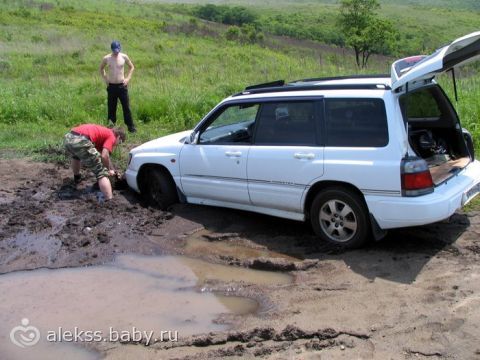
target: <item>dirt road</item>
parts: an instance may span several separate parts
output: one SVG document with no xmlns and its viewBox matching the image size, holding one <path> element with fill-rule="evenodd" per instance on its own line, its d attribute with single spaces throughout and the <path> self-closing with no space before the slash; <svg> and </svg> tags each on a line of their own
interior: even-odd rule
<svg viewBox="0 0 480 360">
<path fill-rule="evenodd" d="M 63 294 L 67 292 L 68 281 L 54 280 L 61 271 L 88 265 L 73 276 L 107 265 L 119 259 L 122 271 L 127 267 L 143 274 L 157 270 L 156 275 L 191 279 L 178 268 L 174 259 L 189 259 L 186 264 L 196 275 L 184 297 L 213 293 L 250 299 L 256 306 L 246 306 L 247 310 L 218 315 L 213 321 L 217 328 L 206 328 L 207 333 L 195 334 L 194 319 L 175 342 L 156 341 L 145 347 L 145 340 L 74 344 L 76 349 L 86 349 L 90 358 L 124 359 L 135 358 L 177 358 L 181 359 L 240 358 L 291 359 L 409 359 L 426 358 L 471 359 L 480 358 L 480 235 L 480 212 L 457 213 L 448 221 L 427 226 L 393 231 L 382 241 L 361 250 L 345 251 L 317 242 L 309 227 L 300 223 L 239 211 L 179 204 L 167 212 L 146 207 L 137 196 L 128 190 L 116 190 L 114 201 L 99 206 L 91 189 L 92 179 L 85 181 L 76 189 L 71 186 L 69 170 L 61 166 L 15 159 L 0 161 L 0 292 L 4 306 L 0 315 L 2 322 L 11 321 L 10 313 L 23 317 L 15 306 L 25 295 L 14 295 L 26 275 L 39 275 L 28 284 L 38 284 L 46 276 L 44 285 L 35 288 L 37 294 L 53 280 L 56 290 L 55 301 L 59 300 L 55 313 L 61 311 Z M 206 312 L 206 304 L 187 311 L 183 305 L 174 306 L 168 311 L 191 312 L 190 318 Z M 121 319 L 133 309 L 119 309 L 111 312 Z M 165 305 L 148 305 L 148 318 Z M 35 307 L 33 300 L 21 310 L 26 314 Z M 103 288 L 118 286 L 103 277 Z M 149 255 L 141 258 L 130 258 L 125 254 Z M 154 268 L 163 261 L 169 268 Z M 0 341 L 7 341 L 8 335 L 0 334 Z M 176 290 L 175 301 L 183 299 Z M 140 303 L 141 299 L 134 296 L 131 301 Z M 47 292 L 44 306 L 49 303 Z M 133 277 L 132 284 L 140 284 Z"/>
</svg>

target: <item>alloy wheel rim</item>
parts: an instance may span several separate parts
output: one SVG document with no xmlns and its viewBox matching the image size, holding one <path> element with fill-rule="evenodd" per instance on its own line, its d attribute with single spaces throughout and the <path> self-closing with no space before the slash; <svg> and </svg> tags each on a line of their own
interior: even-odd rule
<svg viewBox="0 0 480 360">
<path fill-rule="evenodd" d="M 319 218 L 321 229 L 328 238 L 336 242 L 346 242 L 352 239 L 356 234 L 358 225 L 357 218 L 352 208 L 346 203 L 337 199 L 333 199 L 324 203 L 320 209 Z"/>
</svg>

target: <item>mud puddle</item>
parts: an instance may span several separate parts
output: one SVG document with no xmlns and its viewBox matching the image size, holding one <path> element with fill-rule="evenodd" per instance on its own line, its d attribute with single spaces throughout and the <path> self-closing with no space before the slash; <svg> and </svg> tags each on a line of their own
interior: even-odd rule
<svg viewBox="0 0 480 360">
<path fill-rule="evenodd" d="M 256 312 L 259 306 L 256 300 L 206 291 L 204 285 L 209 282 L 246 283 L 262 285 L 279 285 L 291 283 L 292 278 L 286 275 L 213 264 L 199 260 L 176 256 L 154 257 L 131 255 L 120 255 L 113 263 L 99 266 L 63 269 L 44 269 L 16 272 L 0 276 L 0 354 L 7 359 L 52 358 L 93 359 L 101 357 L 95 350 L 95 342 L 115 342 L 119 341 L 149 343 L 172 340 L 200 333 L 226 330 L 231 325 L 219 319 L 221 315 L 229 314 L 231 319 L 237 316 Z M 64 337 L 67 332 L 78 333 L 83 330 L 83 340 L 71 341 Z M 16 326 L 18 330 L 12 335 L 24 348 L 12 343 L 11 332 Z M 35 329 L 39 331 L 40 340 L 34 346 L 30 346 L 37 336 Z M 121 339 L 115 338 L 115 334 L 125 336 Z"/>
<path fill-rule="evenodd" d="M 213 233 L 207 230 L 200 230 L 189 236 L 186 241 L 185 250 L 188 254 L 207 254 L 224 258 L 229 257 L 233 257 L 241 260 L 261 257 L 283 259 L 291 261 L 296 261 L 303 260 L 302 255 L 294 256 L 270 250 L 267 247 L 252 243 L 243 238 L 237 233 Z"/>
</svg>

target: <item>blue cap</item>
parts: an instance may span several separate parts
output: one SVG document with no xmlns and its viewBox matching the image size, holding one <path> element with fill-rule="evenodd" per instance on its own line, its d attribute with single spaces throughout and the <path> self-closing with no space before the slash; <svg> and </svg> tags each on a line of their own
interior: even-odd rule
<svg viewBox="0 0 480 360">
<path fill-rule="evenodd" d="M 111 44 L 111 50 L 115 53 L 119 53 L 121 49 L 121 46 L 120 42 L 115 40 Z"/>
</svg>

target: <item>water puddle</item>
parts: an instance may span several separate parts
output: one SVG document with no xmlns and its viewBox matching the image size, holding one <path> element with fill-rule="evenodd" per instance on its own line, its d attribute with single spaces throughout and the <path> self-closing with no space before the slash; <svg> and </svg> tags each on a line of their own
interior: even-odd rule
<svg viewBox="0 0 480 360">
<path fill-rule="evenodd" d="M 204 237 L 210 235 L 209 230 L 201 230 L 188 237 L 185 248 L 186 253 L 190 254 L 194 254 L 231 256 L 238 259 L 244 260 L 244 259 L 264 257 L 273 258 L 282 258 L 291 261 L 296 261 L 303 260 L 302 256 L 295 257 L 270 250 L 264 247 L 260 247 L 256 248 L 243 245 L 237 241 L 226 240 L 216 241 L 209 241 Z"/>
<path fill-rule="evenodd" d="M 51 264 L 55 254 L 61 249 L 61 242 L 57 239 L 51 236 L 50 233 L 42 232 L 35 233 L 33 234 L 24 230 L 17 234 L 12 238 L 3 241 L 2 244 L 6 249 L 11 249 L 7 252 L 0 252 L 0 273 L 16 268 L 26 269 L 38 266 L 35 260 L 32 263 L 32 257 L 34 254 L 39 263 L 44 263 Z"/>
<path fill-rule="evenodd" d="M 158 257 L 122 256 L 116 259 L 115 266 L 127 270 L 138 271 L 149 274 L 152 276 L 160 276 L 165 279 L 172 279 L 175 281 L 181 280 L 184 287 L 193 286 L 198 286 L 209 280 L 216 280 L 224 282 L 243 282 L 260 285 L 282 285 L 291 283 L 293 278 L 289 275 L 275 272 L 261 271 L 210 263 L 202 260 L 178 256 L 162 257 L 160 262 Z"/>
<path fill-rule="evenodd" d="M 221 314 L 244 314 L 256 312 L 258 305 L 254 300 L 237 297 L 229 297 L 198 290 L 206 280 L 235 281 L 269 285 L 290 283 L 292 279 L 286 275 L 212 264 L 199 260 L 173 256 L 165 257 L 152 257 L 132 255 L 121 255 L 111 264 L 83 268 L 25 271 L 0 275 L 0 352 L 2 359 L 45 359 L 49 358 L 96 359 L 101 355 L 94 351 L 96 343 L 124 340 L 154 339 L 166 341 L 199 333 L 225 330 L 228 326 L 214 321 Z M 39 341 L 32 346 L 39 336 Z"/>
</svg>

